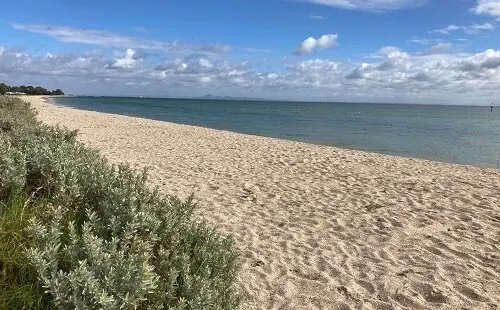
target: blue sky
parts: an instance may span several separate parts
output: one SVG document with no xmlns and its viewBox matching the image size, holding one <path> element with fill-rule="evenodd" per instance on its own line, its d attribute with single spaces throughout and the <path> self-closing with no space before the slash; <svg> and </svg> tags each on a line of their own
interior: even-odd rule
<svg viewBox="0 0 500 310">
<path fill-rule="evenodd" d="M 500 95 L 500 0 L 294 0 L 132 1 L 34 1 L 20 1 L 3 2 L 0 14 L 0 80 L 10 84 L 41 84 L 50 88 L 62 88 L 68 93 L 106 95 L 196 96 L 208 94 L 257 97 L 275 99 L 431 103 L 486 104 Z"/>
</svg>

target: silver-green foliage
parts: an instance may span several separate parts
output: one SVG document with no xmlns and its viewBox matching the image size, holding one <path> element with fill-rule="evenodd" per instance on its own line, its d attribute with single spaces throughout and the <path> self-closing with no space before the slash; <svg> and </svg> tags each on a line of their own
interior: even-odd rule
<svg viewBox="0 0 500 310">
<path fill-rule="evenodd" d="M 50 202 L 49 206 L 33 220 L 27 232 L 33 242 L 33 246 L 27 250 L 27 257 L 38 273 L 40 279 L 58 309 L 237 309 L 242 298 L 236 288 L 236 279 L 239 268 L 239 259 L 231 238 L 221 236 L 205 224 L 193 218 L 193 200 L 181 201 L 174 197 L 160 195 L 157 190 L 147 186 L 145 173 L 138 173 L 125 165 L 111 165 L 97 153 L 88 149 L 74 140 L 75 133 L 34 123 L 28 116 L 29 125 L 13 123 L 13 128 L 23 128 L 26 134 L 6 133 L 2 139 L 9 140 L 10 147 L 0 147 L 0 166 L 2 161 L 19 162 L 14 170 L 0 175 L 2 182 L 16 180 L 11 187 L 27 188 L 35 197 L 43 197 Z M 0 113 L 7 110 L 0 105 Z"/>
<path fill-rule="evenodd" d="M 39 222 L 35 222 L 29 227 L 37 242 L 37 246 L 28 250 L 28 256 L 35 266 L 45 286 L 53 297 L 56 307 L 60 309 L 133 309 L 148 301 L 148 297 L 152 297 L 158 286 L 159 278 L 150 262 L 152 254 L 152 243 L 136 237 L 132 223 L 128 224 L 122 239 L 114 238 L 106 241 L 95 234 L 101 223 L 94 213 L 88 215 L 88 219 L 82 227 L 82 232 L 78 233 L 74 223 L 69 223 L 68 230 L 68 242 L 63 246 L 63 222 L 60 209 L 51 212 L 53 219 L 49 225 L 44 225 Z M 59 256 L 66 257 L 68 265 L 64 270 L 58 266 Z"/>
<path fill-rule="evenodd" d="M 25 185 L 26 165 L 24 154 L 13 146 L 5 135 L 0 132 L 0 198 L 12 195 L 15 191 L 24 187 Z M 3 212 L 0 209 L 0 214 Z"/>
</svg>

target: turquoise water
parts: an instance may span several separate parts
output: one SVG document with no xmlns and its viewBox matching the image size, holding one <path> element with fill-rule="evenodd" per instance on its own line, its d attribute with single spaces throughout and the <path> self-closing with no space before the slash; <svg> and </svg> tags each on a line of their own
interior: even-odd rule
<svg viewBox="0 0 500 310">
<path fill-rule="evenodd" d="M 90 110 L 200 126 L 237 132 L 347 148 L 373 152 L 495 168 L 500 170 L 500 106 L 490 113 L 490 107 L 417 105 L 293 102 L 205 100 L 193 99 L 154 99 L 107 97 L 63 97 L 55 99 L 58 104 L 86 110 Z"/>
</svg>

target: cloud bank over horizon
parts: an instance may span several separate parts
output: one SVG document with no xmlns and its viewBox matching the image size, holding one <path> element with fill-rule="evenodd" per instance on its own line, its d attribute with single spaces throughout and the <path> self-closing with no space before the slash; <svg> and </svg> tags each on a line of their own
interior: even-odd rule
<svg viewBox="0 0 500 310">
<path fill-rule="evenodd" d="M 201 26 L 183 30 L 185 16 L 174 26 L 159 32 L 147 27 L 111 27 L 107 30 L 80 26 L 15 22 L 6 24 L 17 37 L 30 39 L 16 41 L 13 35 L 0 38 L 0 80 L 13 84 L 43 84 L 49 87 L 63 88 L 67 93 L 110 95 L 193 96 L 208 94 L 256 97 L 275 99 L 408 102 L 413 103 L 437 102 L 467 104 L 481 104 L 492 99 L 500 88 L 500 45 L 491 40 L 498 33 L 497 20 L 500 16 L 500 0 L 478 0 L 467 3 L 456 13 L 463 17 L 459 21 L 440 18 L 425 27 L 420 25 L 411 31 L 385 18 L 387 16 L 398 17 L 406 11 L 433 9 L 426 6 L 436 5 L 436 0 L 308 0 L 296 1 L 282 0 L 282 4 L 309 5 L 312 9 L 301 13 L 301 23 L 278 20 L 275 28 L 261 27 L 266 35 L 260 37 L 217 25 L 217 31 L 203 29 L 211 24 L 200 21 Z M 377 30 L 361 25 L 362 21 L 353 22 L 352 16 L 362 16 L 388 28 L 380 37 L 373 37 Z M 246 24 L 230 24 L 252 31 Z M 337 20 L 346 14 L 355 14 L 342 21 Z M 259 31 L 260 24 L 253 24 Z"/>
<path fill-rule="evenodd" d="M 315 99 L 321 99 L 328 95 L 347 96 L 354 98 L 389 98 L 393 96 L 410 100 L 414 97 L 433 97 L 442 95 L 473 98 L 493 96 L 500 87 L 500 50 L 489 49 L 475 54 L 445 54 L 449 46 L 432 46 L 433 52 L 411 54 L 395 47 L 385 47 L 377 51 L 375 61 L 359 63 L 318 58 L 306 60 L 293 59 L 285 62 L 280 70 L 255 70 L 255 66 L 250 62 L 234 62 L 191 56 L 169 60 L 158 63 L 147 61 L 148 55 L 139 53 L 129 48 L 113 57 L 99 51 L 37 55 L 15 49 L 0 47 L 0 77 L 11 76 L 34 78 L 39 77 L 48 78 L 62 84 L 73 79 L 85 80 L 83 91 L 93 84 L 98 88 L 107 84 L 115 86 L 119 84 L 140 94 L 147 94 L 149 90 L 180 87 L 189 88 L 198 88 L 201 94 L 210 89 L 236 89 L 243 93 L 282 94 L 284 99 L 289 92 L 311 92 L 317 95 Z"/>
</svg>

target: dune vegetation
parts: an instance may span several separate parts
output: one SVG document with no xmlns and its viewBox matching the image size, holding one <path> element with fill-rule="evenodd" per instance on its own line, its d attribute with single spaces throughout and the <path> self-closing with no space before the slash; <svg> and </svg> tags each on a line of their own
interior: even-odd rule
<svg viewBox="0 0 500 310">
<path fill-rule="evenodd" d="M 0 96 L 0 309 L 237 309 L 242 301 L 236 282 L 241 260 L 231 237 L 222 236 L 202 221 L 193 216 L 194 200 L 182 201 L 172 196 L 166 196 L 148 185 L 146 172 L 137 172 L 126 165 L 113 165 L 97 152 L 87 148 L 76 140 L 76 132 L 45 125 L 37 121 L 35 112 L 28 103 L 13 97 Z"/>
</svg>

